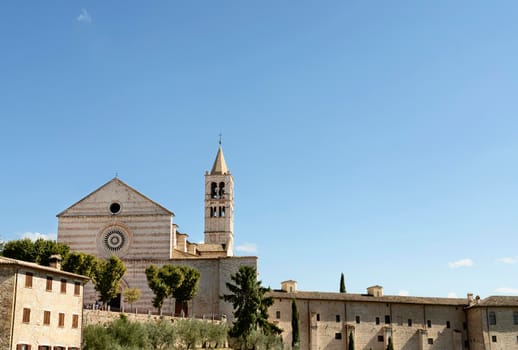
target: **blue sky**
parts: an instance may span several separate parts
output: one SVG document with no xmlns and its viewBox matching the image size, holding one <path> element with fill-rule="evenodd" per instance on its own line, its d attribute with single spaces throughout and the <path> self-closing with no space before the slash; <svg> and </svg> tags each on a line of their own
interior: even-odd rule
<svg viewBox="0 0 518 350">
<path fill-rule="evenodd" d="M 277 288 L 282 280 L 296 279 L 301 290 L 338 291 L 340 274 L 344 272 L 349 292 L 364 292 L 367 286 L 382 284 L 386 293 L 426 296 L 518 294 L 518 169 L 517 165 L 518 143 L 518 44 L 517 3 L 513 1 L 171 1 L 141 2 L 73 1 L 31 2 L 4 1 L 0 6 L 0 238 L 7 240 L 38 234 L 54 236 L 58 227 L 55 215 L 118 174 L 122 180 L 176 213 L 175 221 L 195 242 L 203 239 L 203 173 L 211 167 L 217 150 L 218 133 L 222 133 L 225 156 L 236 182 L 235 239 L 239 255 L 258 254 L 262 284 Z"/>
</svg>

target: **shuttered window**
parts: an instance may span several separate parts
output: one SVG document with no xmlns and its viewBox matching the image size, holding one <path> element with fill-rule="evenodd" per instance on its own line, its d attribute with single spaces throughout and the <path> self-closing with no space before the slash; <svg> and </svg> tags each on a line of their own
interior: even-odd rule
<svg viewBox="0 0 518 350">
<path fill-rule="evenodd" d="M 44 315 L 43 322 L 44 325 L 50 325 L 50 321 L 51 313 L 50 311 L 44 311 Z"/>
<path fill-rule="evenodd" d="M 30 316 L 31 310 L 28 308 L 24 308 L 23 310 L 23 314 L 22 321 L 25 323 L 29 323 L 30 321 Z"/>
<path fill-rule="evenodd" d="M 32 288 L 33 280 L 33 273 L 29 272 L 26 272 L 25 277 L 25 287 L 28 288 Z"/>
<path fill-rule="evenodd" d="M 67 280 L 65 279 L 61 279 L 61 282 L 60 291 L 62 294 L 66 294 L 67 286 Z"/>
<path fill-rule="evenodd" d="M 72 317 L 72 328 L 78 328 L 79 322 L 79 315 L 75 314 Z"/>
<path fill-rule="evenodd" d="M 49 276 L 47 276 L 46 283 L 46 290 L 48 291 L 52 291 L 53 278 Z"/>
</svg>

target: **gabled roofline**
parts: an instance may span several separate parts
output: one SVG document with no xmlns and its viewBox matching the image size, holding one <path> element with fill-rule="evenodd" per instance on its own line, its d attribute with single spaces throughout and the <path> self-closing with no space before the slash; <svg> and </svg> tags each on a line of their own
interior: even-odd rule
<svg viewBox="0 0 518 350">
<path fill-rule="evenodd" d="M 121 180 L 117 177 L 110 180 L 103 185 L 98 188 L 82 198 L 61 212 L 56 215 L 58 218 L 64 214 L 68 211 L 73 207 L 77 205 L 102 189 L 108 185 L 113 182 L 117 182 L 124 186 L 128 188 L 132 191 L 141 196 L 155 205 L 159 207 L 174 217 L 175 215 L 173 212 L 161 205 L 151 199 L 134 188 L 130 186 Z"/>
<path fill-rule="evenodd" d="M 41 265 L 34 263 L 0 256 L 0 265 L 9 265 L 24 268 L 43 271 L 50 273 L 67 276 L 72 277 L 76 279 L 86 280 L 90 280 L 90 278 L 86 276 L 73 273 L 46 266 Z"/>
</svg>

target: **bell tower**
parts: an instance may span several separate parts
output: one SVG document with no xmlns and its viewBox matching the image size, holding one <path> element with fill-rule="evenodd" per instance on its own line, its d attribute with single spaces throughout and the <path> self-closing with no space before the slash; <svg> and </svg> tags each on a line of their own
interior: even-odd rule
<svg viewBox="0 0 518 350">
<path fill-rule="evenodd" d="M 220 140 L 220 145 L 211 171 L 205 173 L 205 228 L 204 232 L 205 236 L 204 241 L 205 244 L 216 244 L 221 245 L 227 256 L 233 256 L 233 240 L 234 236 L 233 229 L 233 216 L 234 208 L 233 197 L 234 185 L 233 178 L 227 167 L 224 157 Z"/>
</svg>

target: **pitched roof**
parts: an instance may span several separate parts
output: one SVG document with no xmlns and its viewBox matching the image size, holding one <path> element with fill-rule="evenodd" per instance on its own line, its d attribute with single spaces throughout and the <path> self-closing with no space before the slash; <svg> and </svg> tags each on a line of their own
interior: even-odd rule
<svg viewBox="0 0 518 350">
<path fill-rule="evenodd" d="M 169 210 L 138 191 L 121 180 L 119 178 L 115 177 L 103 185 L 87 195 L 55 216 L 59 217 L 67 213 L 69 210 L 101 190 L 111 184 L 116 183 L 125 187 L 152 203 L 173 216 L 175 214 Z"/>
<path fill-rule="evenodd" d="M 198 244 L 197 246 L 197 250 L 201 252 L 223 252 L 225 251 L 222 246 L 221 244 Z"/>
<path fill-rule="evenodd" d="M 479 302 L 469 306 L 470 308 L 479 307 L 489 307 L 487 306 L 495 307 L 510 306 L 514 306 L 514 307 L 518 306 L 518 296 L 489 296 L 479 301 Z"/>
<path fill-rule="evenodd" d="M 213 175 L 223 175 L 229 173 L 224 157 L 222 149 L 222 147 L 220 146 L 210 174 Z"/>
<path fill-rule="evenodd" d="M 282 298 L 295 299 L 340 301 L 365 302 L 380 302 L 387 303 L 433 305 L 442 305 L 467 306 L 467 299 L 463 298 L 447 298 L 425 297 L 399 296 L 382 296 L 378 297 L 360 294 L 342 293 L 318 292 L 308 292 L 300 291 L 289 293 L 275 290 L 269 293 L 275 298 Z"/>
<path fill-rule="evenodd" d="M 89 279 L 89 277 L 60 270 L 52 267 L 44 266 L 34 263 L 24 261 L 0 256 L 0 265 L 11 265 L 15 266 L 28 268 L 30 269 L 43 271 L 56 274 L 68 276 L 78 279 L 87 280 Z"/>
</svg>

